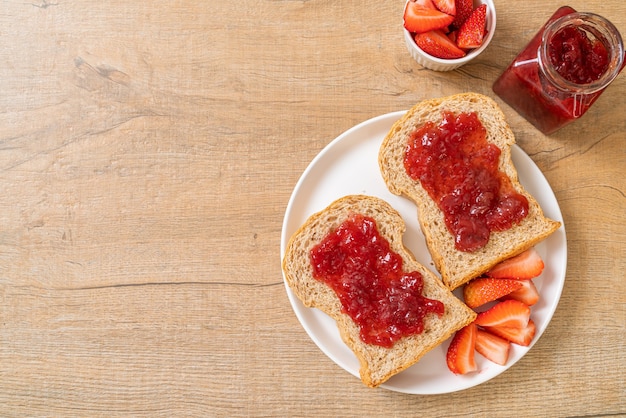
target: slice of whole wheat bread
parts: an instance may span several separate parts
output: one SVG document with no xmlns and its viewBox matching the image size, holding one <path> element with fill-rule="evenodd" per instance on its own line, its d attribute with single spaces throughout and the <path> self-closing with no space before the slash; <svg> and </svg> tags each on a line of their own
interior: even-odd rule
<svg viewBox="0 0 626 418">
<path fill-rule="evenodd" d="M 515 142 L 514 136 L 497 104 L 487 96 L 474 93 L 463 93 L 456 95 L 424 101 L 417 104 L 395 123 L 381 145 L 379 152 L 379 164 L 382 176 L 388 188 L 392 193 L 406 196 L 418 205 L 418 218 L 430 252 L 436 267 L 442 277 L 443 282 L 452 290 L 487 271 L 499 262 L 516 255 L 533 246 L 560 228 L 560 223 L 545 217 L 537 201 L 519 184 L 517 172 L 511 159 L 511 147 Z M 418 180 L 413 180 L 407 173 L 404 167 L 405 148 L 412 133 L 427 122 L 439 123 L 442 119 L 442 111 L 449 111 L 455 114 L 467 112 L 476 112 L 480 121 L 487 131 L 487 141 L 496 145 L 500 148 L 499 170 L 508 176 L 516 190 L 527 198 L 529 203 L 529 214 L 519 223 L 507 230 L 500 232 L 492 232 L 488 242 L 485 246 L 473 252 L 464 252 L 456 249 L 453 235 L 448 230 L 445 224 L 443 213 Z"/>
<path fill-rule="evenodd" d="M 414 257 L 404 246 L 402 239 L 406 227 L 402 218 L 387 202 L 375 197 L 360 195 L 350 195 L 339 199 L 332 203 L 325 209 L 309 217 L 306 221 L 292 236 L 286 248 L 282 264 L 284 275 L 288 285 L 305 306 L 318 308 L 336 321 L 342 339 L 359 360 L 361 380 L 368 386 L 375 387 L 417 362 L 424 354 L 444 341 L 456 331 L 474 320 L 476 314 L 450 292 L 432 272 L 417 262 Z M 418 271 L 423 277 L 424 286 L 423 293 L 424 297 L 441 301 L 444 305 L 444 314 L 440 317 L 435 314 L 427 314 L 424 321 L 424 330 L 421 334 L 404 337 L 399 340 L 390 348 L 365 343 L 361 340 L 359 326 L 342 309 L 341 303 L 337 295 L 330 287 L 313 277 L 313 268 L 310 261 L 310 250 L 354 213 L 360 214 L 375 219 L 379 234 L 389 241 L 392 250 L 402 256 L 404 272 Z"/>
</svg>

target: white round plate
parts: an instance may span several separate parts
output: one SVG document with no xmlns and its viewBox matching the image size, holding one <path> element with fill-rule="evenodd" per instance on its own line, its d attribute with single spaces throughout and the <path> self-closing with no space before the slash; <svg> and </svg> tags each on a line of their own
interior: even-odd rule
<svg viewBox="0 0 626 418">
<path fill-rule="evenodd" d="M 348 194 L 362 194 L 376 196 L 385 200 L 401 214 L 406 224 L 405 245 L 415 256 L 418 261 L 436 272 L 418 223 L 416 206 L 407 199 L 391 194 L 388 190 L 380 174 L 378 163 L 378 149 L 392 125 L 406 112 L 400 111 L 379 116 L 364 122 L 343 133 L 322 150 L 309 165 L 297 183 L 288 204 L 283 223 L 281 239 L 281 259 L 291 235 L 314 213 L 322 210 L 335 200 Z M 530 347 L 512 345 L 508 363 L 503 367 L 487 360 L 477 353 L 476 360 L 479 371 L 465 375 L 456 375 L 448 370 L 445 359 L 449 340 L 428 353 L 416 364 L 385 382 L 381 387 L 395 391 L 412 394 L 440 394 L 463 390 L 485 382 L 502 373 L 523 357 L 533 346 L 548 326 L 558 303 L 565 280 L 567 253 L 565 230 L 563 226 L 536 247 L 545 262 L 545 270 L 534 282 L 541 295 L 540 301 L 532 307 L 531 315 L 536 325 L 536 335 Z M 286 284 L 287 294 L 297 317 L 310 337 L 321 350 L 336 363 L 354 376 L 359 377 L 359 364 L 357 358 L 341 339 L 334 321 L 318 309 L 306 308 Z M 547 217 L 563 223 L 561 212 L 552 190 L 544 176 L 528 155 L 515 145 L 512 149 L 512 157 L 522 184 L 538 201 Z"/>
</svg>

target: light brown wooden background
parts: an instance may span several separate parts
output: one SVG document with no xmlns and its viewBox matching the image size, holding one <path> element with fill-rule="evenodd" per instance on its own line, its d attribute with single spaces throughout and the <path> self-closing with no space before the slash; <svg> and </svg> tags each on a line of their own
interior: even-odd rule
<svg viewBox="0 0 626 418">
<path fill-rule="evenodd" d="M 367 388 L 328 359 L 308 338 L 289 305 L 281 276 L 279 247 L 282 218 L 294 184 L 313 157 L 341 132 L 373 116 L 407 108 L 422 99 L 472 90 L 492 96 L 491 84 L 561 2 L 496 0 L 498 23 L 493 43 L 477 61 L 449 74 L 426 71 L 410 59 L 402 41 L 401 18 L 404 1 L 124 1 L 8 0 L 0 4 L 0 416 L 460 416 L 585 416 L 626 414 L 625 378 L 626 270 L 625 75 L 621 75 L 582 121 L 546 138 L 504 104 L 503 109 L 520 144 L 546 174 L 562 207 L 568 239 L 568 273 L 561 301 L 550 326 L 529 354 L 506 373 L 473 389 L 449 395 L 413 396 Z M 618 0 L 571 1 L 572 8 L 604 14 L 626 35 L 626 5 Z"/>
</svg>

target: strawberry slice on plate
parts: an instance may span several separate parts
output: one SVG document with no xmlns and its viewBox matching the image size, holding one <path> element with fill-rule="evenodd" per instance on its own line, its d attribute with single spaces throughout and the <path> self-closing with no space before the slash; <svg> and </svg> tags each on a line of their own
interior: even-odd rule
<svg viewBox="0 0 626 418">
<path fill-rule="evenodd" d="M 489 309 L 478 314 L 474 324 L 485 327 L 505 327 L 522 328 L 526 327 L 530 319 L 530 307 L 519 301 L 511 299 L 499 302 Z"/>
<path fill-rule="evenodd" d="M 510 299 L 514 299 L 522 302 L 529 306 L 531 306 L 535 304 L 539 301 L 540 297 L 539 293 L 535 285 L 532 280 L 518 280 L 516 281 L 522 285 L 519 288 L 506 295 L 502 297 L 503 300 Z M 493 279 L 496 280 L 509 280 L 507 279 Z"/>
<path fill-rule="evenodd" d="M 486 273 L 487 276 L 495 278 L 505 278 L 523 280 L 528 280 L 536 277 L 540 275 L 544 268 L 544 263 L 540 255 L 534 248 L 531 248 L 518 255 L 501 262 Z"/>
<path fill-rule="evenodd" d="M 456 374 L 465 374 L 477 370 L 477 366 L 475 360 L 475 346 L 476 342 L 477 328 L 475 324 L 471 323 L 458 331 L 453 338 L 447 351 L 446 360 L 449 370 Z"/>
<path fill-rule="evenodd" d="M 481 329 L 477 329 L 476 340 L 476 351 L 492 362 L 501 365 L 505 365 L 508 360 L 510 348 L 510 342 L 503 338 Z"/>
<path fill-rule="evenodd" d="M 446 28 L 454 19 L 454 16 L 449 15 L 436 9 L 425 6 L 412 1 L 409 1 L 406 6 L 404 14 L 404 26 L 409 32 L 416 33 L 422 33 L 438 29 Z"/>
<path fill-rule="evenodd" d="M 522 284 L 520 280 L 506 279 L 482 278 L 477 278 L 466 284 L 463 289 L 463 297 L 466 304 L 471 308 L 475 308 L 508 295 L 512 292 L 521 288 Z"/>
<path fill-rule="evenodd" d="M 451 24 L 451 29 L 455 30 L 460 28 L 467 18 L 472 14 L 473 10 L 473 0 L 455 0 L 455 7 L 456 13 L 455 18 Z"/>
<path fill-rule="evenodd" d="M 466 49 L 479 48 L 482 44 L 485 33 L 486 12 L 487 8 L 487 4 L 482 4 L 473 10 L 472 14 L 467 18 L 458 31 L 457 38 L 457 44 L 459 48 Z"/>
<path fill-rule="evenodd" d="M 455 0 L 432 0 L 437 8 L 439 10 L 449 15 L 456 15 L 456 11 Z"/>
<path fill-rule="evenodd" d="M 529 346 L 535 336 L 536 330 L 536 324 L 530 319 L 527 325 L 521 328 L 495 326 L 497 327 L 485 327 L 485 330 L 493 334 L 501 337 L 515 344 L 522 346 Z"/>
<path fill-rule="evenodd" d="M 415 34 L 415 42 L 423 51 L 435 57 L 446 59 L 453 59 L 465 56 L 465 52 L 457 47 L 446 35 L 442 30 L 435 30 L 424 33 Z"/>
</svg>

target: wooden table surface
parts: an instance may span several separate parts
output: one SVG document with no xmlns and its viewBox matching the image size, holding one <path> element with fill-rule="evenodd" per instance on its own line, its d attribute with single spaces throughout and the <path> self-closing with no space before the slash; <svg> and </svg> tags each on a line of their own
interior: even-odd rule
<svg viewBox="0 0 626 418">
<path fill-rule="evenodd" d="M 626 416 L 626 281 L 626 134 L 625 115 L 626 77 L 623 73 L 580 121 L 548 137 L 540 133 L 498 98 L 520 145 L 544 172 L 559 202 L 567 231 L 568 265 L 565 286 L 553 320 L 533 349 L 507 372 L 477 387 L 450 394 L 421 396 L 367 388 L 323 354 L 300 325 L 287 298 L 280 267 L 280 233 L 286 206 L 296 181 L 313 158 L 340 133 L 374 116 L 407 108 L 420 100 L 472 90 L 492 97 L 491 84 L 561 2 L 496 0 L 498 23 L 493 43 L 476 61 L 448 74 L 425 70 L 411 59 L 402 41 L 401 18 L 404 1 L 307 1 L 167 2 L 3 1 L 0 11 L 0 416 L 465 416 Z M 570 1 L 572 8 L 604 14 L 626 35 L 626 4 L 616 0 Z"/>
</svg>

